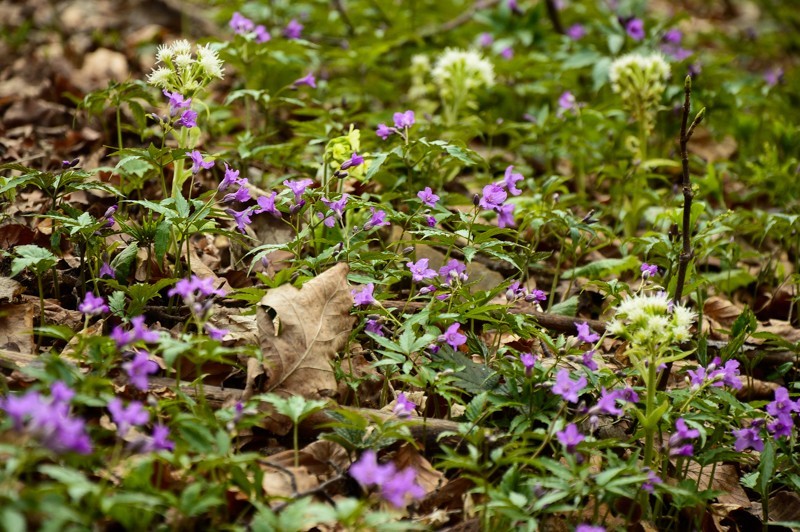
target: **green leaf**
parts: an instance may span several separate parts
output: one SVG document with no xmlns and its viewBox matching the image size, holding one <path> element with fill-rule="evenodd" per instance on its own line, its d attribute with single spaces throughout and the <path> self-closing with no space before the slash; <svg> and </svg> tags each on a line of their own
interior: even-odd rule
<svg viewBox="0 0 800 532">
<path fill-rule="evenodd" d="M 163 264 L 164 259 L 169 247 L 172 224 L 163 219 L 157 226 L 156 229 L 154 241 L 154 252 L 156 260 L 159 265 Z"/>
<path fill-rule="evenodd" d="M 31 268 L 37 276 L 42 274 L 57 263 L 58 259 L 53 253 L 46 249 L 36 245 L 31 244 L 27 245 L 17 246 L 15 250 L 16 256 L 12 262 L 11 274 L 13 278 L 27 268 Z"/>
<path fill-rule="evenodd" d="M 555 304 L 550 308 L 549 312 L 555 314 L 566 316 L 570 316 L 574 317 L 577 313 L 579 297 L 575 295 L 559 303 Z"/>
<path fill-rule="evenodd" d="M 111 266 L 120 277 L 124 279 L 128 277 L 130 273 L 131 267 L 135 261 L 139 247 L 133 244 L 130 244 L 111 260 Z"/>
<path fill-rule="evenodd" d="M 769 495 L 770 486 L 773 480 L 776 453 L 774 445 L 771 438 L 765 438 L 764 444 L 764 448 L 761 453 L 759 466 L 758 469 L 759 473 L 758 484 L 759 491 L 765 500 Z"/>
<path fill-rule="evenodd" d="M 586 265 L 564 271 L 561 276 L 564 279 L 570 279 L 578 277 L 586 277 L 592 279 L 611 277 L 617 277 L 623 272 L 637 269 L 640 265 L 639 259 L 633 255 L 623 258 L 615 258 L 598 260 Z"/>
</svg>

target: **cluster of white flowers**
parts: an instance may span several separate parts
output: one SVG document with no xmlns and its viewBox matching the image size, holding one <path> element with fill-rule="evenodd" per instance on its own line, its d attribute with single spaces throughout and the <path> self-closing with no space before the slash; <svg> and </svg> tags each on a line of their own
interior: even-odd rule
<svg viewBox="0 0 800 532">
<path fill-rule="evenodd" d="M 196 55 L 192 55 L 192 45 L 186 40 L 178 40 L 168 45 L 163 45 L 158 48 L 156 56 L 158 65 L 149 75 L 147 79 L 150 84 L 165 90 L 176 92 L 186 97 L 190 97 L 214 79 L 222 79 L 224 75 L 222 67 L 222 62 L 219 58 L 217 52 L 208 45 L 197 46 Z"/>
<path fill-rule="evenodd" d="M 495 80 L 493 64 L 476 51 L 447 48 L 436 60 L 431 71 L 431 77 L 438 90 L 443 106 L 445 123 L 453 125 L 457 122 L 462 111 L 466 108 L 472 108 L 476 106 L 475 94 L 478 89 L 493 87 Z"/>
<path fill-rule="evenodd" d="M 606 329 L 610 334 L 627 339 L 633 344 L 640 346 L 648 346 L 673 344 L 687 341 L 691 338 L 690 329 L 697 316 L 695 312 L 681 305 L 674 305 L 665 291 L 649 295 L 642 294 L 626 299 L 617 307 L 615 316 L 608 324 Z"/>
<path fill-rule="evenodd" d="M 623 104 L 631 113 L 636 120 L 641 122 L 648 133 L 653 129 L 657 110 L 671 72 L 670 66 L 661 54 L 655 53 L 644 55 L 636 53 L 631 53 L 618 58 L 612 63 L 609 73 L 609 77 L 613 91 L 622 97 Z"/>
<path fill-rule="evenodd" d="M 494 85 L 494 69 L 492 63 L 482 57 L 480 53 L 474 50 L 463 50 L 451 48 L 447 48 L 437 59 L 431 72 L 433 80 L 441 90 L 448 90 L 456 82 L 460 83 L 465 90 L 469 91 L 484 87 L 490 87 Z"/>
</svg>

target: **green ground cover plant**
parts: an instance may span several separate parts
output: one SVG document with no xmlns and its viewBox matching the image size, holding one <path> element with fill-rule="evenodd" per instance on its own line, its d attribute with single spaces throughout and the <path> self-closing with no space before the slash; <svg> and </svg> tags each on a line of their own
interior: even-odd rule
<svg viewBox="0 0 800 532">
<path fill-rule="evenodd" d="M 796 53 L 800 20 L 791 2 L 451 0 L 207 1 L 154 11 L 138 2 L 100 2 L 94 20 L 79 3 L 4 5 L 3 63 L 0 102 L 0 522 L 2 530 L 576 530 L 779 530 L 800 528 L 798 326 L 800 121 Z"/>
</svg>

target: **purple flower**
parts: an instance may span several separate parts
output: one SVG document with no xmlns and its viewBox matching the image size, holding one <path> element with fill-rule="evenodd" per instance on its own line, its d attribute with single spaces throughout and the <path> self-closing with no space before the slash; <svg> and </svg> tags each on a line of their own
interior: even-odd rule
<svg viewBox="0 0 800 532">
<path fill-rule="evenodd" d="M 507 6 L 511 12 L 518 15 L 522 14 L 522 10 L 520 8 L 518 4 L 518 0 L 507 0 Z"/>
<path fill-rule="evenodd" d="M 279 218 L 281 217 L 281 213 L 277 209 L 275 205 L 275 200 L 277 195 L 277 191 L 273 191 L 270 196 L 263 195 L 257 198 L 258 207 L 253 210 L 253 214 L 259 214 L 265 212 L 269 213 L 273 216 Z"/>
<path fill-rule="evenodd" d="M 225 171 L 223 179 L 220 183 L 218 190 L 220 191 L 224 191 L 231 186 L 237 185 L 238 186 L 244 186 L 247 182 L 247 178 L 239 178 L 239 170 L 235 170 L 229 167 L 227 163 L 224 163 Z"/>
<path fill-rule="evenodd" d="M 159 368 L 156 362 L 150 360 L 148 354 L 143 351 L 137 351 L 132 360 L 122 364 L 122 367 L 128 375 L 130 381 L 133 386 L 142 391 L 148 391 L 148 375 L 154 374 L 158 372 Z"/>
<path fill-rule="evenodd" d="M 213 340 L 222 341 L 226 335 L 228 335 L 230 331 L 227 329 L 215 327 L 207 322 L 204 327 L 209 336 Z"/>
<path fill-rule="evenodd" d="M 722 387 L 726 385 L 738 390 L 744 386 L 738 376 L 740 375 L 739 369 L 740 363 L 736 360 L 729 360 L 722 366 L 708 374 L 708 378 L 715 381 L 712 385 L 716 387 Z M 719 357 L 715 357 L 714 362 L 718 365 L 720 361 Z"/>
<path fill-rule="evenodd" d="M 201 168 L 202 169 L 208 169 L 214 167 L 214 161 L 204 161 L 201 153 L 197 149 L 187 153 L 191 159 L 193 164 L 191 168 L 191 172 L 195 174 L 199 172 Z"/>
<path fill-rule="evenodd" d="M 587 383 L 585 376 L 581 376 L 578 380 L 574 381 L 570 378 L 569 370 L 565 369 L 560 369 L 556 376 L 556 382 L 551 388 L 554 393 L 561 396 L 565 400 L 577 404 L 580 392 L 586 387 Z"/>
<path fill-rule="evenodd" d="M 331 209 L 338 218 L 341 218 L 343 214 L 345 208 L 350 194 L 344 193 L 339 200 L 333 201 L 323 197 L 322 201 L 327 207 Z"/>
<path fill-rule="evenodd" d="M 732 432 L 736 439 L 734 446 L 734 451 L 741 452 L 749 448 L 751 448 L 757 451 L 762 451 L 764 447 L 764 443 L 760 436 L 758 427 L 751 427 L 734 430 Z"/>
<path fill-rule="evenodd" d="M 601 394 L 594 408 L 597 412 L 611 415 L 620 416 L 623 414 L 623 410 L 617 406 L 616 402 L 620 397 L 620 390 L 607 391 L 604 387 L 601 390 Z"/>
<path fill-rule="evenodd" d="M 393 464 L 377 464 L 377 454 L 372 450 L 366 450 L 357 461 L 350 466 L 349 471 L 350 476 L 358 482 L 364 487 L 377 486 L 381 486 L 393 476 L 396 470 Z"/>
<path fill-rule="evenodd" d="M 110 308 L 105 304 L 105 300 L 101 296 L 96 296 L 91 292 L 87 292 L 83 301 L 79 306 L 79 311 L 86 315 L 95 315 L 108 312 Z"/>
<path fill-rule="evenodd" d="M 405 263 L 411 272 L 413 281 L 420 282 L 426 279 L 434 278 L 437 274 L 435 270 L 428 268 L 429 259 L 425 258 L 419 260 L 415 263 L 411 262 Z"/>
<path fill-rule="evenodd" d="M 645 467 L 642 471 L 647 473 L 648 477 L 642 485 L 642 490 L 648 493 L 653 493 L 655 484 L 662 484 L 663 480 L 653 471 L 649 468 Z"/>
<path fill-rule="evenodd" d="M 539 289 L 535 289 L 525 296 L 525 300 L 529 302 L 535 301 L 538 302 L 544 302 L 547 298 L 545 292 Z"/>
<path fill-rule="evenodd" d="M 785 416 L 791 416 L 793 412 L 800 412 L 800 400 L 796 401 L 791 401 L 789 397 L 789 392 L 785 387 L 781 387 L 775 390 L 774 400 L 768 404 L 767 403 L 766 409 L 769 414 L 774 417 Z"/>
<path fill-rule="evenodd" d="M 255 26 L 252 20 L 244 16 L 237 11 L 232 16 L 229 25 L 234 32 L 238 34 L 242 34 L 247 33 L 253 31 Z"/>
<path fill-rule="evenodd" d="M 111 414 L 113 422 L 117 425 L 117 432 L 120 437 L 124 437 L 131 427 L 143 425 L 149 421 L 149 412 L 146 410 L 141 402 L 135 401 L 130 402 L 128 406 L 124 407 L 121 400 L 115 397 L 108 404 L 108 409 Z"/>
<path fill-rule="evenodd" d="M 193 128 L 197 126 L 196 121 L 198 116 L 197 112 L 190 109 L 186 109 L 186 110 L 182 112 L 180 119 L 176 123 L 177 125 L 188 128 Z"/>
<path fill-rule="evenodd" d="M 655 265 L 651 265 L 647 263 L 643 263 L 640 268 L 643 277 L 646 278 L 654 276 L 658 274 L 658 267 Z"/>
<path fill-rule="evenodd" d="M 430 215 L 429 215 L 425 217 L 426 225 L 431 228 L 436 226 L 436 220 L 434 216 Z"/>
<path fill-rule="evenodd" d="M 374 283 L 369 283 L 364 285 L 361 290 L 355 289 L 351 290 L 351 293 L 354 299 L 354 306 L 366 306 L 376 304 L 377 302 L 374 297 Z"/>
<path fill-rule="evenodd" d="M 416 473 L 415 469 L 411 467 L 407 467 L 393 475 L 381 485 L 381 493 L 384 499 L 385 499 L 397 508 L 403 508 L 408 504 L 409 500 L 420 499 L 425 495 L 424 489 L 416 483 Z"/>
<path fill-rule="evenodd" d="M 371 215 L 370 219 L 364 224 L 364 229 L 367 230 L 377 227 L 386 226 L 390 225 L 390 222 L 386 220 L 386 212 L 382 210 L 378 210 L 376 211 L 374 207 L 370 207 Z"/>
<path fill-rule="evenodd" d="M 316 79 L 313 73 L 310 73 L 305 76 L 294 81 L 292 84 L 293 87 L 297 87 L 301 85 L 306 85 L 312 88 L 316 88 Z"/>
<path fill-rule="evenodd" d="M 520 356 L 520 361 L 522 362 L 525 372 L 526 377 L 530 377 L 533 369 L 536 362 L 536 357 L 530 353 L 521 353 Z"/>
<path fill-rule="evenodd" d="M 489 32 L 485 32 L 480 34 L 478 41 L 479 46 L 486 48 L 492 45 L 494 41 L 494 37 Z"/>
<path fill-rule="evenodd" d="M 308 178 L 295 181 L 287 180 L 283 181 L 283 184 L 289 188 L 293 192 L 295 197 L 295 201 L 299 203 L 301 197 L 305 192 L 308 187 L 313 183 L 313 180 Z"/>
<path fill-rule="evenodd" d="M 794 424 L 791 415 L 781 414 L 774 420 L 767 424 L 767 428 L 770 433 L 773 434 L 774 439 L 777 440 L 782 437 L 791 437 L 792 429 Z"/>
<path fill-rule="evenodd" d="M 383 123 L 380 123 L 376 130 L 376 135 L 385 140 L 392 134 L 394 130 Z"/>
<path fill-rule="evenodd" d="M 443 280 L 443 286 L 450 286 L 451 281 L 458 279 L 464 283 L 468 278 L 465 265 L 456 259 L 450 259 L 447 264 L 440 268 L 438 274 Z"/>
<path fill-rule="evenodd" d="M 763 74 L 763 78 L 768 86 L 773 87 L 780 83 L 782 83 L 784 78 L 784 70 L 780 67 L 776 67 L 767 71 Z"/>
<path fill-rule="evenodd" d="M 662 38 L 662 42 L 677 45 L 681 43 L 682 37 L 682 32 L 676 28 L 672 28 L 666 32 Z"/>
<path fill-rule="evenodd" d="M 586 35 L 586 31 L 584 27 L 580 24 L 576 23 L 568 28 L 565 33 L 568 38 L 575 41 L 579 40 Z"/>
<path fill-rule="evenodd" d="M 693 452 L 693 445 L 685 441 L 700 437 L 700 431 L 696 429 L 689 429 L 683 417 L 676 420 L 676 430 L 670 437 L 668 443 L 670 451 L 670 456 L 692 456 Z"/>
<path fill-rule="evenodd" d="M 271 35 L 267 30 L 264 25 L 257 25 L 254 30 L 256 43 L 260 43 L 259 44 L 267 42 L 271 40 Z"/>
<path fill-rule="evenodd" d="M 283 32 L 284 36 L 288 39 L 296 39 L 300 38 L 302 30 L 304 29 L 304 26 L 295 19 L 291 19 L 285 28 Z"/>
<path fill-rule="evenodd" d="M 503 183 L 500 185 L 505 187 L 508 191 L 510 193 L 515 196 L 519 196 L 522 192 L 521 190 L 516 187 L 516 183 L 520 181 L 525 180 L 521 173 L 517 173 L 513 172 L 513 165 L 509 165 L 506 169 L 504 173 Z"/>
<path fill-rule="evenodd" d="M 459 346 L 466 344 L 467 337 L 464 335 L 458 332 L 461 324 L 454 321 L 438 339 L 439 342 L 445 342 L 456 351 Z"/>
<path fill-rule="evenodd" d="M 416 408 L 416 404 L 409 400 L 406 396 L 404 392 L 400 392 L 397 397 L 395 407 L 393 408 L 393 412 L 396 416 L 401 417 L 410 417 L 414 412 Z"/>
<path fill-rule="evenodd" d="M 483 187 L 483 194 L 479 201 L 479 206 L 488 210 L 493 210 L 500 207 L 507 198 L 507 193 L 500 185 L 492 183 Z"/>
<path fill-rule="evenodd" d="M 169 433 L 168 427 L 157 423 L 153 428 L 152 439 L 146 447 L 145 452 L 151 452 L 163 450 L 173 450 L 175 445 L 174 442 L 168 439 Z"/>
<path fill-rule="evenodd" d="M 379 336 L 384 336 L 382 324 L 381 326 L 380 322 L 376 319 L 370 319 L 372 318 L 366 320 L 365 327 L 365 331 L 375 334 Z"/>
<path fill-rule="evenodd" d="M 588 351 L 587 351 L 582 354 L 582 362 L 586 368 L 592 371 L 596 371 L 600 368 L 594 360 L 593 355 L 595 354 L 595 350 L 593 349 Z"/>
<path fill-rule="evenodd" d="M 426 187 L 425 189 L 417 193 L 417 197 L 421 200 L 423 204 L 430 208 L 434 208 L 436 203 L 440 198 L 439 196 L 434 193 L 430 187 Z"/>
<path fill-rule="evenodd" d="M 580 524 L 576 527 L 575 532 L 606 532 L 605 528 L 601 526 L 597 526 L 588 524 Z"/>
<path fill-rule="evenodd" d="M 507 60 L 508 60 L 512 59 L 514 55 L 514 51 L 512 47 L 509 46 L 502 49 L 500 53 L 500 56 Z"/>
<path fill-rule="evenodd" d="M 343 171 L 349 169 L 349 168 L 358 166 L 364 163 L 364 158 L 356 153 L 358 152 L 353 152 L 350 158 L 342 163 L 339 170 Z"/>
<path fill-rule="evenodd" d="M 110 335 L 120 349 L 126 345 L 140 341 L 147 343 L 152 343 L 157 342 L 160 338 L 158 332 L 147 329 L 144 324 L 144 316 L 136 316 L 129 321 L 133 327 L 131 331 L 126 331 L 120 326 L 115 326 Z"/>
<path fill-rule="evenodd" d="M 496 209 L 498 216 L 497 220 L 499 228 L 515 227 L 515 222 L 513 213 L 515 209 L 515 204 L 505 204 Z"/>
<path fill-rule="evenodd" d="M 578 428 L 574 423 L 570 423 L 563 430 L 556 433 L 556 435 L 560 443 L 565 446 L 566 452 L 572 454 L 576 451 L 578 444 L 585 440 L 585 436 L 579 432 Z"/>
<path fill-rule="evenodd" d="M 238 231 L 243 234 L 246 234 L 246 229 L 244 228 L 252 222 L 252 221 L 250 216 L 254 208 L 248 207 L 241 211 L 236 211 L 232 209 L 228 209 L 225 211 L 234 218 Z"/>
<path fill-rule="evenodd" d="M 398 129 L 408 128 L 412 127 L 415 123 L 415 114 L 413 110 L 408 110 L 402 113 L 398 112 L 393 114 L 394 127 Z"/>
<path fill-rule="evenodd" d="M 91 441 L 85 430 L 85 420 L 70 416 L 69 403 L 75 393 L 63 383 L 59 381 L 52 384 L 50 399 L 46 399 L 35 391 L 29 391 L 21 396 L 10 396 L 0 399 L 0 408 L 12 419 L 17 430 L 24 430 L 39 440 L 41 444 L 57 453 L 74 452 L 81 454 L 90 454 L 92 449 Z"/>
<path fill-rule="evenodd" d="M 241 186 L 233 193 L 229 193 L 224 196 L 222 200 L 223 203 L 232 202 L 233 201 L 242 203 L 250 201 L 252 199 L 249 190 L 246 186 Z"/>
<path fill-rule="evenodd" d="M 576 99 L 574 95 L 569 91 L 564 91 L 559 98 L 558 103 L 559 109 L 557 113 L 558 116 L 563 116 L 567 112 L 572 111 L 576 111 L 579 107 Z"/>
<path fill-rule="evenodd" d="M 108 262 L 103 262 L 100 269 L 98 274 L 100 278 L 107 276 L 113 279 L 116 277 L 115 272 Z"/>
<path fill-rule="evenodd" d="M 169 98 L 169 104 L 170 116 L 174 116 L 181 109 L 188 108 L 191 104 L 191 98 L 186 99 L 184 96 L 177 92 L 170 92 L 165 89 L 162 91 L 165 96 Z"/>
<path fill-rule="evenodd" d="M 575 325 L 578 331 L 577 338 L 581 341 L 587 343 L 592 343 L 596 342 L 600 338 L 599 334 L 591 332 L 588 322 L 584 322 Z"/>
<path fill-rule="evenodd" d="M 637 42 L 643 40 L 645 36 L 644 24 L 642 20 L 637 18 L 633 18 L 625 24 L 625 31 L 633 40 Z"/>
</svg>

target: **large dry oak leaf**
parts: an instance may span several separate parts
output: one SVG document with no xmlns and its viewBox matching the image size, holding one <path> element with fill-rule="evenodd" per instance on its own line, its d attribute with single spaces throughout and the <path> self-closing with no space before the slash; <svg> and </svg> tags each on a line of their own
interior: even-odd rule
<svg viewBox="0 0 800 532">
<path fill-rule="evenodd" d="M 291 285 L 284 285 L 268 291 L 257 308 L 257 322 L 267 379 L 263 391 L 284 392 L 309 398 L 328 395 L 337 388 L 331 362 L 336 353 L 344 349 L 355 319 L 350 313 L 353 301 L 346 277 L 349 269 L 347 264 L 341 263 L 306 283 L 299 290 Z"/>
</svg>

